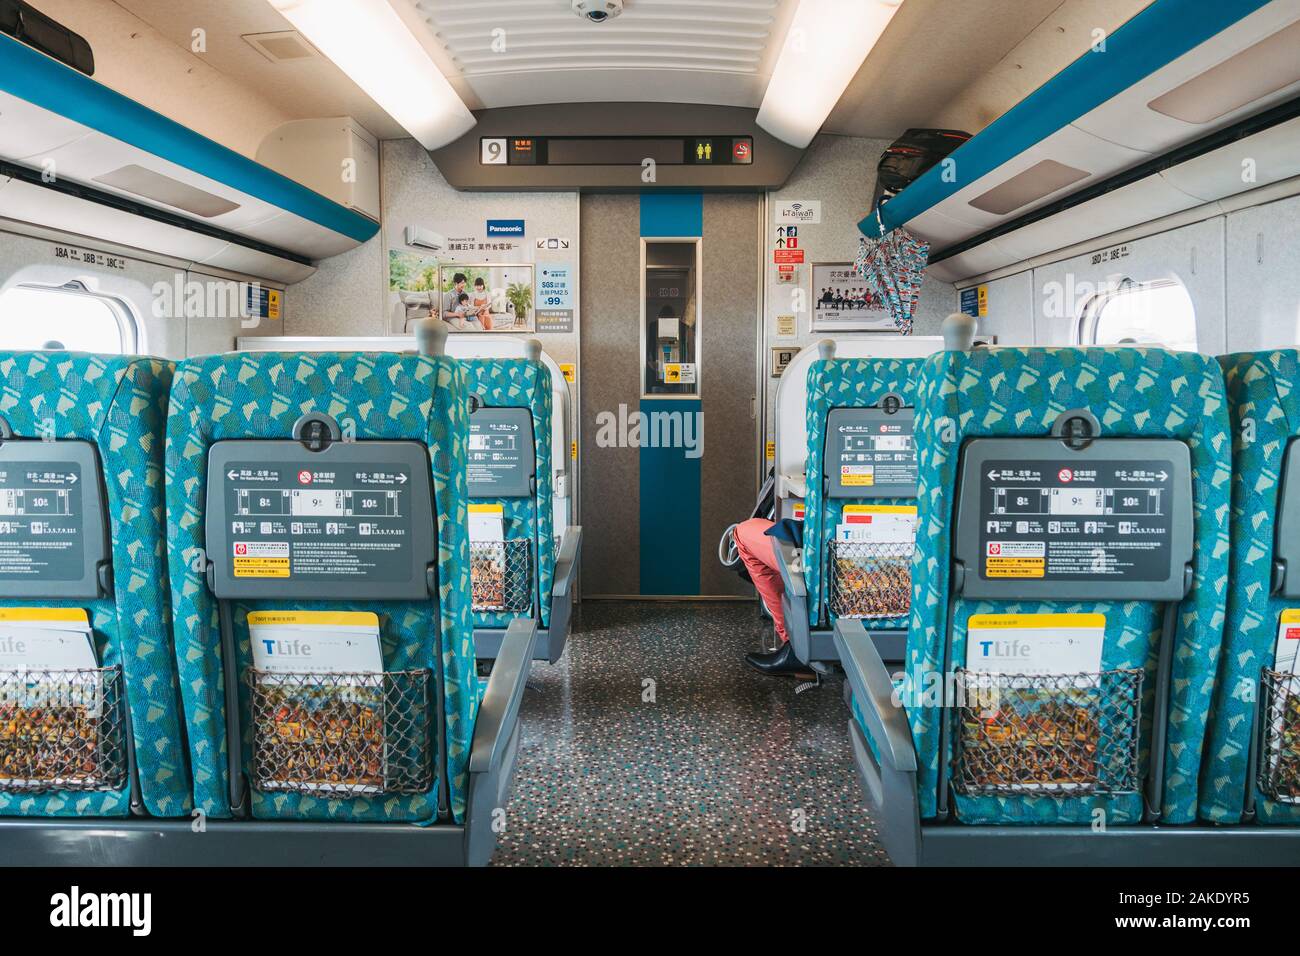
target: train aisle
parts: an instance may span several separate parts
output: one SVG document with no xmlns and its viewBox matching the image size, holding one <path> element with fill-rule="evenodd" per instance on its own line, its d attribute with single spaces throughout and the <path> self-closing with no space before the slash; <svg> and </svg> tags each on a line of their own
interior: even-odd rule
<svg viewBox="0 0 1300 956">
<path fill-rule="evenodd" d="M 744 665 L 743 654 L 758 647 L 761 626 L 750 604 L 587 601 L 580 606 L 566 656 L 555 666 L 533 666 L 522 712 L 523 741 L 507 821 L 492 865 L 889 865 L 865 810 L 846 735 L 842 677 L 796 695 L 794 680 L 762 677 Z"/>
</svg>

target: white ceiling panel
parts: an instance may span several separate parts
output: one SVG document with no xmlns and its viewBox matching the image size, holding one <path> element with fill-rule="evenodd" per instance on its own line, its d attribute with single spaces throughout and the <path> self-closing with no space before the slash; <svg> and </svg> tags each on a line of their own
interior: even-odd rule
<svg viewBox="0 0 1300 956">
<path fill-rule="evenodd" d="M 484 107 L 493 108 L 546 103 L 605 101 L 685 102 L 758 108 L 795 6 L 791 0 L 628 0 L 624 13 L 603 23 L 591 23 L 574 13 L 568 0 L 393 0 L 419 18 L 451 64 L 453 81 L 464 80 Z"/>
</svg>

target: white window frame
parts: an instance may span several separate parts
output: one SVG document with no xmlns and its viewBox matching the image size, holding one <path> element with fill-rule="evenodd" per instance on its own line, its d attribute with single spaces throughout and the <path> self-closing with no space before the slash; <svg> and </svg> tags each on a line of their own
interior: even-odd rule
<svg viewBox="0 0 1300 956">
<path fill-rule="evenodd" d="M 1084 302 L 1074 326 L 1075 344 L 1082 347 L 1104 347 L 1130 344 L 1136 347 L 1146 346 L 1153 347 L 1156 343 L 1143 342 L 1129 343 L 1101 343 L 1097 341 L 1097 331 L 1100 319 L 1107 304 L 1121 295 L 1134 295 L 1143 291 L 1162 288 L 1180 288 L 1191 302 L 1191 296 L 1185 285 L 1176 278 L 1162 278 L 1139 282 L 1134 281 L 1130 276 L 1124 276 L 1114 289 L 1092 295 Z M 1200 343 L 1199 329 L 1196 324 L 1194 302 L 1192 302 L 1193 314 L 1193 332 L 1198 350 Z"/>
<path fill-rule="evenodd" d="M 134 311 L 126 301 L 118 297 L 92 291 L 81 280 L 72 280 L 59 286 L 28 282 L 21 282 L 0 291 L 0 295 L 16 290 L 78 296 L 94 299 L 105 305 L 117 324 L 122 349 L 119 354 L 128 355 L 143 354 L 145 342 L 145 332 Z"/>
</svg>

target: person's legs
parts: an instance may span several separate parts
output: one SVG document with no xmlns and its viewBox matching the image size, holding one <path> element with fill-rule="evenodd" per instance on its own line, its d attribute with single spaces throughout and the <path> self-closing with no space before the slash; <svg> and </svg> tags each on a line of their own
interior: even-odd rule
<svg viewBox="0 0 1300 956">
<path fill-rule="evenodd" d="M 772 616 L 777 634 L 783 643 L 789 640 L 785 629 L 781 601 L 785 588 L 775 557 L 775 539 L 764 534 L 774 523 L 764 518 L 751 518 L 737 525 L 734 531 L 734 538 L 738 552 L 748 571 L 751 579 Z"/>
</svg>

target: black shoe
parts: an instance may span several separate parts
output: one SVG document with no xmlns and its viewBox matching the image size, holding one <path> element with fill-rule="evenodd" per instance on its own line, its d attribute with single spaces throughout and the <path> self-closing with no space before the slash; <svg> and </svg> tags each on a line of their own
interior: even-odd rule
<svg viewBox="0 0 1300 956">
<path fill-rule="evenodd" d="M 810 668 L 796 657 L 790 643 L 786 642 L 779 650 L 766 654 L 748 653 L 745 657 L 746 662 L 761 673 L 771 676 L 796 676 L 807 680 L 814 679 L 815 675 Z"/>
</svg>

